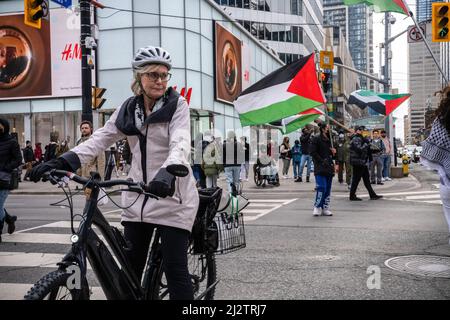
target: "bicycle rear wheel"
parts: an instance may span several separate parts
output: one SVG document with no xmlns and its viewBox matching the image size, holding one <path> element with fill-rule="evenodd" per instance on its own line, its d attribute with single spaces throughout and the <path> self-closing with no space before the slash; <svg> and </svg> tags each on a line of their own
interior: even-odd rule
<svg viewBox="0 0 450 320">
<path fill-rule="evenodd" d="M 72 275 L 62 270 L 56 270 L 42 277 L 27 293 L 24 297 L 24 300 L 89 300 L 89 289 L 86 279 L 80 289 L 69 289 L 67 286 L 68 278 Z"/>
<path fill-rule="evenodd" d="M 209 290 L 202 299 L 205 300 L 214 300 L 215 287 L 210 288 L 216 280 L 216 266 L 215 255 L 214 253 L 200 254 L 193 254 L 193 248 L 191 245 L 188 252 L 188 267 L 194 293 L 194 299 L 197 299 L 201 295 L 209 288 Z M 152 300 L 160 300 L 169 299 L 169 295 L 166 277 L 163 271 L 162 264 L 155 271 L 152 277 L 152 284 L 150 287 L 150 296 Z"/>
</svg>

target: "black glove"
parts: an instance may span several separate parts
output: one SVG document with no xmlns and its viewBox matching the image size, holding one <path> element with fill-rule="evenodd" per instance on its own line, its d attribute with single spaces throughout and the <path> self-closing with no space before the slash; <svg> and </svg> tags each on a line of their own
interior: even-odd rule
<svg viewBox="0 0 450 320">
<path fill-rule="evenodd" d="M 176 177 L 168 172 L 165 168 L 161 168 L 153 179 L 148 186 L 148 191 L 153 194 L 159 197 L 164 198 L 168 196 L 173 196 L 175 189 L 175 183 Z"/>
<path fill-rule="evenodd" d="M 71 171 L 71 169 L 68 165 L 63 159 L 59 158 L 57 159 L 53 159 L 36 166 L 31 170 L 30 175 L 30 180 L 35 182 L 39 182 L 44 174 L 45 173 L 52 170 L 52 169 L 63 170 Z"/>
</svg>

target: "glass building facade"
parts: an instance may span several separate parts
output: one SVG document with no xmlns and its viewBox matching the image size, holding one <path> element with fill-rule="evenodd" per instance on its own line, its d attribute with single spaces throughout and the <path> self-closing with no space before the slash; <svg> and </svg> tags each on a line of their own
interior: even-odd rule
<svg viewBox="0 0 450 320">
<path fill-rule="evenodd" d="M 356 69 L 364 72 L 373 74 L 374 70 L 373 51 L 373 14 L 371 9 L 364 4 L 360 5 L 345 6 L 342 0 L 323 0 L 324 12 L 324 26 L 339 26 L 348 43 L 351 55 Z M 360 83 L 361 87 L 373 90 L 375 86 L 373 82 L 364 77 L 360 77 Z"/>
<path fill-rule="evenodd" d="M 115 110 L 132 94 L 130 87 L 133 77 L 131 67 L 131 62 L 137 49 L 147 45 L 162 46 L 171 53 L 173 62 L 172 77 L 168 85 L 177 87 L 178 92 L 185 88 L 191 88 L 190 108 L 191 112 L 191 134 L 192 138 L 205 131 L 214 129 L 223 134 L 233 129 L 238 137 L 244 134 L 248 128 L 241 128 L 239 115 L 232 104 L 217 100 L 215 93 L 216 72 L 215 67 L 214 22 L 225 28 L 242 42 L 249 57 L 245 65 L 248 72 L 246 79 L 247 85 L 251 85 L 283 65 L 277 55 L 268 49 L 259 41 L 247 33 L 241 25 L 231 18 L 212 0 L 102 0 L 103 5 L 131 9 L 136 12 L 119 12 L 109 9 L 98 13 L 98 46 L 96 52 L 97 62 L 95 70 L 96 86 L 107 89 L 103 97 L 106 101 L 101 110 L 93 111 L 95 128 L 101 127 Z M 10 120 L 11 126 L 17 133 L 21 144 L 28 140 L 46 145 L 49 141 L 50 132 L 58 131 L 61 140 L 69 135 L 71 147 L 80 135 L 79 128 L 82 106 L 81 97 L 63 97 L 54 98 L 22 98 L 6 100 L 0 99 L 0 115 Z M 23 12 L 23 0 L 0 1 L 0 12 Z M 291 33 L 292 41 L 299 36 Z M 51 8 L 57 5 L 50 1 Z"/>
<path fill-rule="evenodd" d="M 322 0 L 221 0 L 213 0 L 232 16 L 248 31 L 265 45 L 275 51 L 283 62 L 289 63 L 322 48 L 324 40 L 324 35 L 322 26 L 323 22 L 323 13 Z"/>
<path fill-rule="evenodd" d="M 416 14 L 417 20 L 418 22 L 427 21 L 431 20 L 432 16 L 432 3 L 442 2 L 446 2 L 445 1 L 439 0 L 416 0 Z"/>
</svg>

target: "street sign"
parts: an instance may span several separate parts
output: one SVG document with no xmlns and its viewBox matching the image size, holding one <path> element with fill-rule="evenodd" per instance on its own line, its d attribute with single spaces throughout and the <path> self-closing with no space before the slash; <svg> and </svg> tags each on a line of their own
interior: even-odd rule
<svg viewBox="0 0 450 320">
<path fill-rule="evenodd" d="M 422 42 L 423 40 L 422 36 L 416 26 L 412 26 L 408 27 L 408 43 L 411 43 Z M 421 28 L 424 35 L 426 35 L 426 26 L 427 25 L 424 24 L 420 25 L 420 29 Z"/>
<path fill-rule="evenodd" d="M 320 67 L 323 69 L 333 70 L 334 68 L 334 53 L 331 51 L 320 51 Z"/>
<path fill-rule="evenodd" d="M 66 8 L 70 8 L 72 5 L 72 0 L 51 0 L 54 2 Z"/>
</svg>

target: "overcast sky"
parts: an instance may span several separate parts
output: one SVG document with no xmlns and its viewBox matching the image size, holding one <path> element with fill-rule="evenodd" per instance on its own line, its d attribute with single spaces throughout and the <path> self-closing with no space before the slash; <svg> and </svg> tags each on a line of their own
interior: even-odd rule
<svg viewBox="0 0 450 320">
<path fill-rule="evenodd" d="M 391 43 L 391 49 L 393 53 L 393 58 L 392 63 L 393 67 L 392 72 L 393 81 L 392 86 L 398 89 L 400 93 L 407 93 L 408 85 L 408 79 L 407 72 L 408 68 L 407 47 L 407 37 L 405 33 Z M 374 13 L 374 57 L 375 73 L 380 73 L 379 60 L 379 44 L 384 42 L 384 26 L 383 22 L 384 18 L 384 13 Z M 396 125 L 396 137 L 404 139 L 404 128 L 403 119 L 404 115 L 408 114 L 408 103 L 406 102 L 396 110 L 393 115 L 397 119 L 395 123 Z M 401 14 L 393 13 L 397 21 L 392 27 L 391 36 L 395 36 L 405 30 L 409 26 L 413 24 L 412 19 Z M 415 0 L 408 0 L 407 2 L 414 14 L 416 13 L 416 9 Z M 384 59 L 382 63 L 384 64 Z"/>
</svg>

